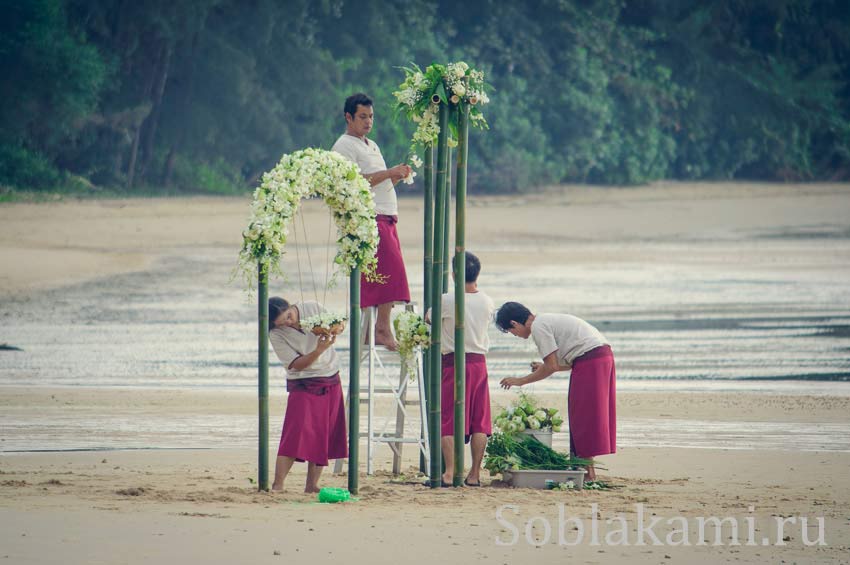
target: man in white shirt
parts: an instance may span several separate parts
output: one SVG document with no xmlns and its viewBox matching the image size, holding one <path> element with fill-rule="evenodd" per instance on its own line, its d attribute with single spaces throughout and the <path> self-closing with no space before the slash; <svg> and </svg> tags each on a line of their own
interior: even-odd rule
<svg viewBox="0 0 850 565">
<path fill-rule="evenodd" d="M 568 413 L 571 453 L 586 459 L 616 452 L 616 400 L 615 387 L 616 377 L 613 353 L 605 336 L 589 323 L 577 317 L 563 314 L 533 314 L 522 303 L 506 302 L 497 312 L 496 325 L 502 331 L 524 339 L 533 338 L 543 362 L 534 364 L 533 372 L 523 377 L 505 377 L 500 383 L 504 389 L 540 381 L 559 371 L 571 371 L 568 393 Z M 595 480 L 595 469 L 591 464 L 588 468 L 588 479 Z"/>
<path fill-rule="evenodd" d="M 492 433 L 492 424 L 486 358 L 490 344 L 488 329 L 496 307 L 490 297 L 478 289 L 477 282 L 481 267 L 479 259 L 467 250 L 465 254 L 465 271 L 464 346 L 466 365 L 465 408 L 465 440 L 470 443 L 472 461 L 469 473 L 464 480 L 465 486 L 475 487 L 480 486 L 480 470 L 488 438 Z M 441 309 L 441 342 L 442 364 L 441 399 L 442 410 L 441 425 L 441 442 L 445 471 L 442 477 L 443 486 L 451 486 L 454 476 L 454 388 L 455 372 L 454 365 L 455 297 L 453 293 L 443 294 Z"/>
<path fill-rule="evenodd" d="M 361 309 L 376 305 L 378 309 L 375 333 L 375 343 L 396 351 L 397 346 L 391 330 L 390 315 L 394 302 L 410 302 L 410 295 L 404 263 L 397 232 L 398 214 L 397 198 L 394 185 L 411 174 L 412 170 L 408 164 L 400 164 L 388 169 L 377 144 L 366 137 L 373 127 L 374 114 L 372 100 L 363 93 L 357 93 L 347 98 L 344 107 L 344 114 L 347 126 L 346 131 L 336 142 L 332 149 L 357 164 L 373 191 L 380 240 L 376 255 L 378 259 L 377 270 L 380 280 L 373 283 L 361 277 Z"/>
</svg>

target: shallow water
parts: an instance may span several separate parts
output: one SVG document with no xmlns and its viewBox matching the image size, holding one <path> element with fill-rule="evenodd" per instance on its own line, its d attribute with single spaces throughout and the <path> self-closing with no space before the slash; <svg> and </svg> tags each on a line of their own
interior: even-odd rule
<svg viewBox="0 0 850 565">
<path fill-rule="evenodd" d="M 510 268 L 485 268 L 480 285 L 498 304 L 509 299 L 523 301 L 536 312 L 570 312 L 592 322 L 609 338 L 616 356 L 619 387 L 626 390 L 698 390 L 847 396 L 850 392 L 850 234 L 835 227 L 802 232 L 722 234 L 690 241 L 638 241 L 580 244 L 606 260 Z M 185 256 L 164 257 L 146 272 L 121 275 L 26 296 L 0 297 L 0 340 L 23 351 L 0 351 L 0 395 L 4 386 L 60 386 L 190 388 L 253 390 L 256 386 L 256 306 L 230 277 L 236 259 L 231 250 L 192 248 Z M 4 446 L 4 450 L 124 446 L 150 447 L 240 445 L 254 425 L 253 418 L 223 430 L 214 416 L 185 418 L 175 415 L 150 424 L 157 432 L 149 436 L 133 422 L 112 418 L 101 422 L 0 417 L 3 430 L 32 430 L 28 441 Z M 670 433 L 670 420 L 642 421 L 641 431 L 625 420 L 620 430 L 623 445 L 701 445 L 706 428 L 724 436 L 727 448 L 749 447 L 756 438 L 776 437 L 775 446 L 797 445 L 800 429 L 779 423 L 726 433 L 725 423 L 685 422 Z M 529 362 L 537 358 L 532 343 L 491 329 L 492 349 L 487 361 L 494 391 L 500 377 L 523 374 Z M 346 308 L 345 288 L 327 293 L 303 282 L 299 287 L 292 263 L 283 264 L 292 274 L 287 282 L 274 281 L 271 292 L 294 298 L 320 298 L 334 311 Z M 805 432 L 806 444 L 825 449 L 848 450 L 849 426 L 822 423 Z M 566 376 L 557 375 L 534 386 L 537 391 L 566 390 Z M 478 244 L 479 254 L 535 252 L 535 247 L 505 248 Z M 421 296 L 421 266 L 408 265 L 413 297 Z M 273 390 L 283 390 L 284 371 L 274 359 L 271 373 Z M 348 331 L 336 343 L 342 359 L 348 359 Z M 105 433 L 79 439 L 95 428 Z M 655 260 L 640 259 L 650 250 Z"/>
</svg>

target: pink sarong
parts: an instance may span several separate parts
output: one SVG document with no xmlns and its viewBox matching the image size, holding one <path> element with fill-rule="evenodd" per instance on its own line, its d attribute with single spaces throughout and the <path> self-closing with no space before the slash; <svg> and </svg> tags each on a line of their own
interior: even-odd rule
<svg viewBox="0 0 850 565">
<path fill-rule="evenodd" d="M 397 216 L 383 215 L 377 215 L 377 222 L 378 232 L 380 238 L 376 254 L 377 258 L 377 272 L 384 282 L 370 282 L 361 276 L 361 307 L 364 308 L 392 302 L 410 302 L 410 294 L 406 272 L 396 227 L 398 221 Z"/>
<path fill-rule="evenodd" d="M 471 434 L 482 433 L 488 436 L 492 435 L 492 428 L 487 366 L 485 356 L 481 354 L 467 353 L 465 357 L 466 363 L 465 401 L 465 442 L 469 442 Z M 441 406 L 441 436 L 452 436 L 454 432 L 454 353 L 442 355 Z"/>
<path fill-rule="evenodd" d="M 289 394 L 279 447 L 277 455 L 292 457 L 299 461 L 307 461 L 320 466 L 327 466 L 329 459 L 339 459 L 348 457 L 346 435 L 344 401 L 338 373 L 331 377 L 323 377 L 287 380 L 287 388 Z"/>
<path fill-rule="evenodd" d="M 616 452 L 616 374 L 613 354 L 609 346 L 605 345 L 591 350 L 573 361 L 568 394 L 568 416 L 570 435 L 570 451 L 580 457 L 587 458 Z"/>
</svg>

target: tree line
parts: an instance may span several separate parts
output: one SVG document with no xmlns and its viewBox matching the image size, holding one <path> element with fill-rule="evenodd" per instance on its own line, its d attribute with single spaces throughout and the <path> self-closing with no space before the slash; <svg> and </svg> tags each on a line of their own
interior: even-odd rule
<svg viewBox="0 0 850 565">
<path fill-rule="evenodd" d="M 413 126 L 394 117 L 392 93 L 403 78 L 402 65 L 463 60 L 485 71 L 493 90 L 484 112 L 492 130 L 471 135 L 470 188 L 478 192 L 526 191 L 553 183 L 635 184 L 661 179 L 847 180 L 850 176 L 850 1 L 833 0 L 357 0 L 0 0 L 0 185 L 14 189 L 98 191 L 104 187 L 128 193 L 163 190 L 232 193 L 248 189 L 285 153 L 308 146 L 328 148 L 343 130 L 342 102 L 348 94 L 363 90 L 376 100 L 375 136 L 390 164 L 405 159 Z"/>
</svg>

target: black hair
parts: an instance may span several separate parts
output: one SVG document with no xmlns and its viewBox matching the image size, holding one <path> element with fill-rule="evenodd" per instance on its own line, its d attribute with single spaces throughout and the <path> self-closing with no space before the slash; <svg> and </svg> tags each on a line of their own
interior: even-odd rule
<svg viewBox="0 0 850 565">
<path fill-rule="evenodd" d="M 465 282 L 469 283 L 477 281 L 481 268 L 481 263 L 477 256 L 466 250 L 465 255 Z"/>
<path fill-rule="evenodd" d="M 496 314 L 496 325 L 501 331 L 506 332 L 512 327 L 511 321 L 514 321 L 521 325 L 525 324 L 531 313 L 525 306 L 517 302 L 506 302 L 501 306 Z"/>
<path fill-rule="evenodd" d="M 373 106 L 373 101 L 365 93 L 356 93 L 346 98 L 344 105 L 344 114 L 348 114 L 353 117 L 356 114 L 358 105 L 369 106 Z"/>
<path fill-rule="evenodd" d="M 268 322 L 269 326 L 269 331 L 273 330 L 275 327 L 274 323 L 277 318 L 291 306 L 285 299 L 278 297 L 271 297 L 268 302 L 269 304 L 269 318 Z"/>
</svg>

